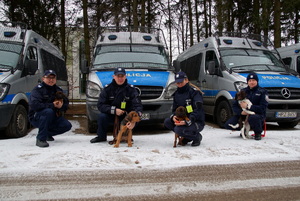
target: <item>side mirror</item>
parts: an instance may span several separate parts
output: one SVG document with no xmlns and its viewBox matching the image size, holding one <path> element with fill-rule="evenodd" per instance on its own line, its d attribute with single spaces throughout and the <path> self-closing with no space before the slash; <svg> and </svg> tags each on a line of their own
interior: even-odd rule
<svg viewBox="0 0 300 201">
<path fill-rule="evenodd" d="M 85 59 L 83 59 L 80 64 L 80 70 L 82 74 L 88 74 L 89 72 L 88 63 L 87 65 L 88 61 Z"/>
<path fill-rule="evenodd" d="M 176 60 L 174 60 L 173 63 L 174 69 L 175 67 L 175 72 L 179 72 L 180 70 L 180 65 L 178 61 Z"/>
<path fill-rule="evenodd" d="M 38 69 L 38 62 L 36 60 L 26 59 L 25 62 L 24 67 L 25 65 L 25 69 L 28 75 L 34 75 Z"/>
</svg>

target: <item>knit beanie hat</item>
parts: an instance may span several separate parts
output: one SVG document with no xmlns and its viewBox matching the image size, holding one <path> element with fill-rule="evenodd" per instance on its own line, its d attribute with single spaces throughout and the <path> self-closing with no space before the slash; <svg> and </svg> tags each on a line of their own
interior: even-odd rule
<svg viewBox="0 0 300 201">
<path fill-rule="evenodd" d="M 249 75 L 248 73 L 247 79 L 247 84 L 249 80 L 250 79 L 254 79 L 258 82 L 259 81 L 258 77 L 256 73 L 251 73 Z"/>
</svg>

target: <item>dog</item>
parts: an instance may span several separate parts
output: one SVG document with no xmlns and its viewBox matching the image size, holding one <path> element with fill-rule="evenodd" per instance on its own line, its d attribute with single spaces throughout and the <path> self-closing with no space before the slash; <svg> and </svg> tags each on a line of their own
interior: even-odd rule
<svg viewBox="0 0 300 201">
<path fill-rule="evenodd" d="M 240 128 L 241 130 L 241 134 L 243 138 L 243 139 L 250 138 L 249 132 L 250 128 L 250 126 L 248 122 L 248 119 L 249 115 L 253 115 L 256 113 L 245 108 L 243 108 L 241 109 L 247 113 L 247 115 L 241 115 L 239 119 L 239 123 L 238 123 L 235 125 L 230 124 L 228 125 L 235 129 L 236 128 Z M 246 92 L 245 91 L 241 91 L 236 94 L 236 99 L 239 103 L 243 102 L 246 102 L 248 106 L 251 106 L 252 104 L 250 100 L 246 98 Z"/>
<path fill-rule="evenodd" d="M 56 105 L 60 103 L 64 104 L 63 103 L 63 102 L 66 97 L 64 93 L 60 91 L 57 91 L 55 94 L 54 104 L 56 104 Z M 59 117 L 63 115 L 63 111 L 57 110 L 56 113 L 57 117 Z"/>
<path fill-rule="evenodd" d="M 189 121 L 189 118 L 187 116 L 187 111 L 185 107 L 181 106 L 180 106 L 175 110 L 175 114 L 176 118 L 175 116 L 176 122 L 180 123 L 178 122 L 182 121 Z M 180 137 L 179 135 L 175 133 L 175 138 L 173 147 L 175 148 L 177 145 L 177 138 L 178 140 L 178 145 L 184 146 L 184 143 L 183 145 L 182 141 L 184 138 L 185 137 Z"/>
<path fill-rule="evenodd" d="M 127 136 L 127 141 L 128 147 L 132 147 L 132 129 L 128 129 L 126 125 L 129 123 L 133 123 L 138 122 L 141 120 L 140 117 L 137 112 L 133 111 L 131 111 L 131 112 L 127 114 L 125 118 L 121 121 L 120 129 L 118 133 L 117 138 L 118 139 L 114 140 L 115 142 L 114 148 L 118 148 L 120 143 L 122 140 L 122 136 Z"/>
</svg>

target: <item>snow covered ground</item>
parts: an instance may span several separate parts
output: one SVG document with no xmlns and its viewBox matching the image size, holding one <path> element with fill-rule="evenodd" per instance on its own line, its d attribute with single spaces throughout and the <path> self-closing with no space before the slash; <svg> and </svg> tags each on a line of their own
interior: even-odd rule
<svg viewBox="0 0 300 201">
<path fill-rule="evenodd" d="M 284 130 L 280 129 L 267 130 L 267 136 L 260 141 L 256 141 L 252 139 L 244 140 L 239 137 L 239 132 L 234 132 L 214 127 L 207 125 L 203 131 L 203 141 L 199 147 L 192 147 L 189 145 L 182 147 L 173 148 L 174 133 L 169 132 L 158 134 L 135 135 L 133 147 L 129 148 L 126 144 L 122 143 L 119 148 L 115 148 L 107 143 L 100 143 L 92 144 L 88 141 L 95 136 L 74 133 L 75 129 L 80 127 L 78 122 L 74 120 L 71 122 L 73 126 L 72 130 L 62 135 L 55 136 L 55 142 L 49 142 L 50 147 L 46 148 L 40 148 L 35 145 L 37 129 L 33 129 L 27 136 L 17 139 L 4 139 L 0 140 L 0 173 L 9 173 L 60 170 L 127 169 L 132 169 L 137 168 L 141 169 L 170 168 L 194 165 L 221 164 L 246 163 L 269 161 L 300 160 L 300 124 L 293 129 Z M 111 140 L 111 135 L 107 140 Z"/>
</svg>

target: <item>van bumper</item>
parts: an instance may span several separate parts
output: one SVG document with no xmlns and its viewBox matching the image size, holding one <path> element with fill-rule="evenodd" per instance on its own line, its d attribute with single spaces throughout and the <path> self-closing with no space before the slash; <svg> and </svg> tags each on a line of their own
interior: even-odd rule
<svg viewBox="0 0 300 201">
<path fill-rule="evenodd" d="M 10 121 L 14 111 L 16 105 L 14 104 L 7 104 L 3 105 L 0 105 L 0 128 L 1 130 L 5 129 L 8 125 Z"/>
<path fill-rule="evenodd" d="M 144 123 L 154 123 L 159 122 L 163 123 L 165 118 L 170 117 L 172 110 L 173 101 L 171 100 L 167 100 L 169 101 L 159 101 L 142 103 L 143 105 L 143 112 L 144 114 L 148 113 L 150 117 L 150 119 L 148 120 L 143 120 Z M 88 119 L 91 121 L 97 121 L 98 116 L 100 112 L 99 111 L 97 107 L 97 102 L 88 102 L 86 103 L 87 113 Z"/>
</svg>

